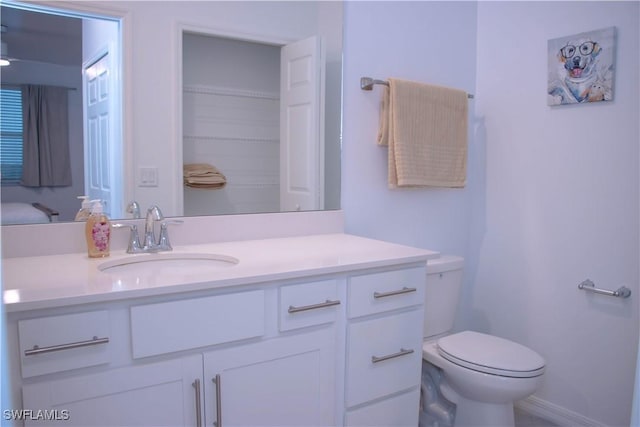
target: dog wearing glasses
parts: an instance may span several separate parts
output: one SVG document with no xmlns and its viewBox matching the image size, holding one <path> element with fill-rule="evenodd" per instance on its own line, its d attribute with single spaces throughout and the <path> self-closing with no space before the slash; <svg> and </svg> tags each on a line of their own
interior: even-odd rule
<svg viewBox="0 0 640 427">
<path fill-rule="evenodd" d="M 566 43 L 557 53 L 558 65 L 558 77 L 549 88 L 548 93 L 559 103 L 578 103 L 604 100 L 608 97 L 603 85 L 604 77 L 599 74 L 598 65 L 598 56 L 601 51 L 600 45 L 595 41 L 588 39 L 580 39 Z"/>
</svg>

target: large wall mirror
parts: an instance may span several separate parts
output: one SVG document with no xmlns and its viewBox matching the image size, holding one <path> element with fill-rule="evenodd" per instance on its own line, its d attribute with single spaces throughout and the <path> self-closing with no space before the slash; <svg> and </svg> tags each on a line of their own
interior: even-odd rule
<svg viewBox="0 0 640 427">
<path fill-rule="evenodd" d="M 51 85 L 67 89 L 69 146 L 72 185 L 28 187 L 15 183 L 2 184 L 3 213 L 7 203 L 39 203 L 59 212 L 59 221 L 72 221 L 81 203 L 76 196 L 86 195 L 107 200 L 112 218 L 131 218 L 126 205 L 135 199 L 143 210 L 152 204 L 159 205 L 166 216 L 235 214 L 305 210 L 340 209 L 340 174 L 342 55 L 342 2 L 272 1 L 138 1 L 128 2 L 98 1 L 38 2 L 6 2 L 2 3 L 3 55 L 14 61 L 1 69 L 3 89 L 25 85 Z M 109 84 L 108 121 L 100 108 L 89 109 L 87 100 L 103 95 Z M 111 80 L 97 81 L 94 93 L 87 75 L 104 75 L 107 69 Z M 102 63 L 105 53 L 110 53 L 110 62 Z M 102 33 L 106 40 L 95 40 Z"/>
</svg>

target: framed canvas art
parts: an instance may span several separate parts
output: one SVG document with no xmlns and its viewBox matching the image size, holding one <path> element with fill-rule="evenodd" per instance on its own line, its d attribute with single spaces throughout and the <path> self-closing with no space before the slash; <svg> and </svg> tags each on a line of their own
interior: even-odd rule
<svg viewBox="0 0 640 427">
<path fill-rule="evenodd" d="M 578 104 L 605 101 L 613 100 L 615 46 L 615 27 L 602 29 L 554 39 L 548 40 L 548 105 Z"/>
</svg>

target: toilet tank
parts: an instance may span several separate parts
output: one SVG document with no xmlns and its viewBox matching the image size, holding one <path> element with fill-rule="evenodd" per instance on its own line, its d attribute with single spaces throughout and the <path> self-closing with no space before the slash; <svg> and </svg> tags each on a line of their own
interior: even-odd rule
<svg viewBox="0 0 640 427">
<path fill-rule="evenodd" d="M 464 259 L 462 257 L 450 255 L 443 255 L 438 258 L 427 261 L 427 276 L 425 298 L 424 338 L 429 338 L 449 332 L 453 328 L 462 282 L 462 276 Z"/>
</svg>

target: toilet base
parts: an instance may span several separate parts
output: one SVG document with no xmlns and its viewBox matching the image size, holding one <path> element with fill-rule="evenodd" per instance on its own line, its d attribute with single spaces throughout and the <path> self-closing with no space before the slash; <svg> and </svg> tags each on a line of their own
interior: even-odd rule
<svg viewBox="0 0 640 427">
<path fill-rule="evenodd" d="M 514 416 L 514 409 L 512 403 L 493 403 L 479 402 L 466 399 L 458 395 L 456 405 L 456 413 L 454 423 L 454 427 L 513 427 L 515 423 Z"/>
</svg>

